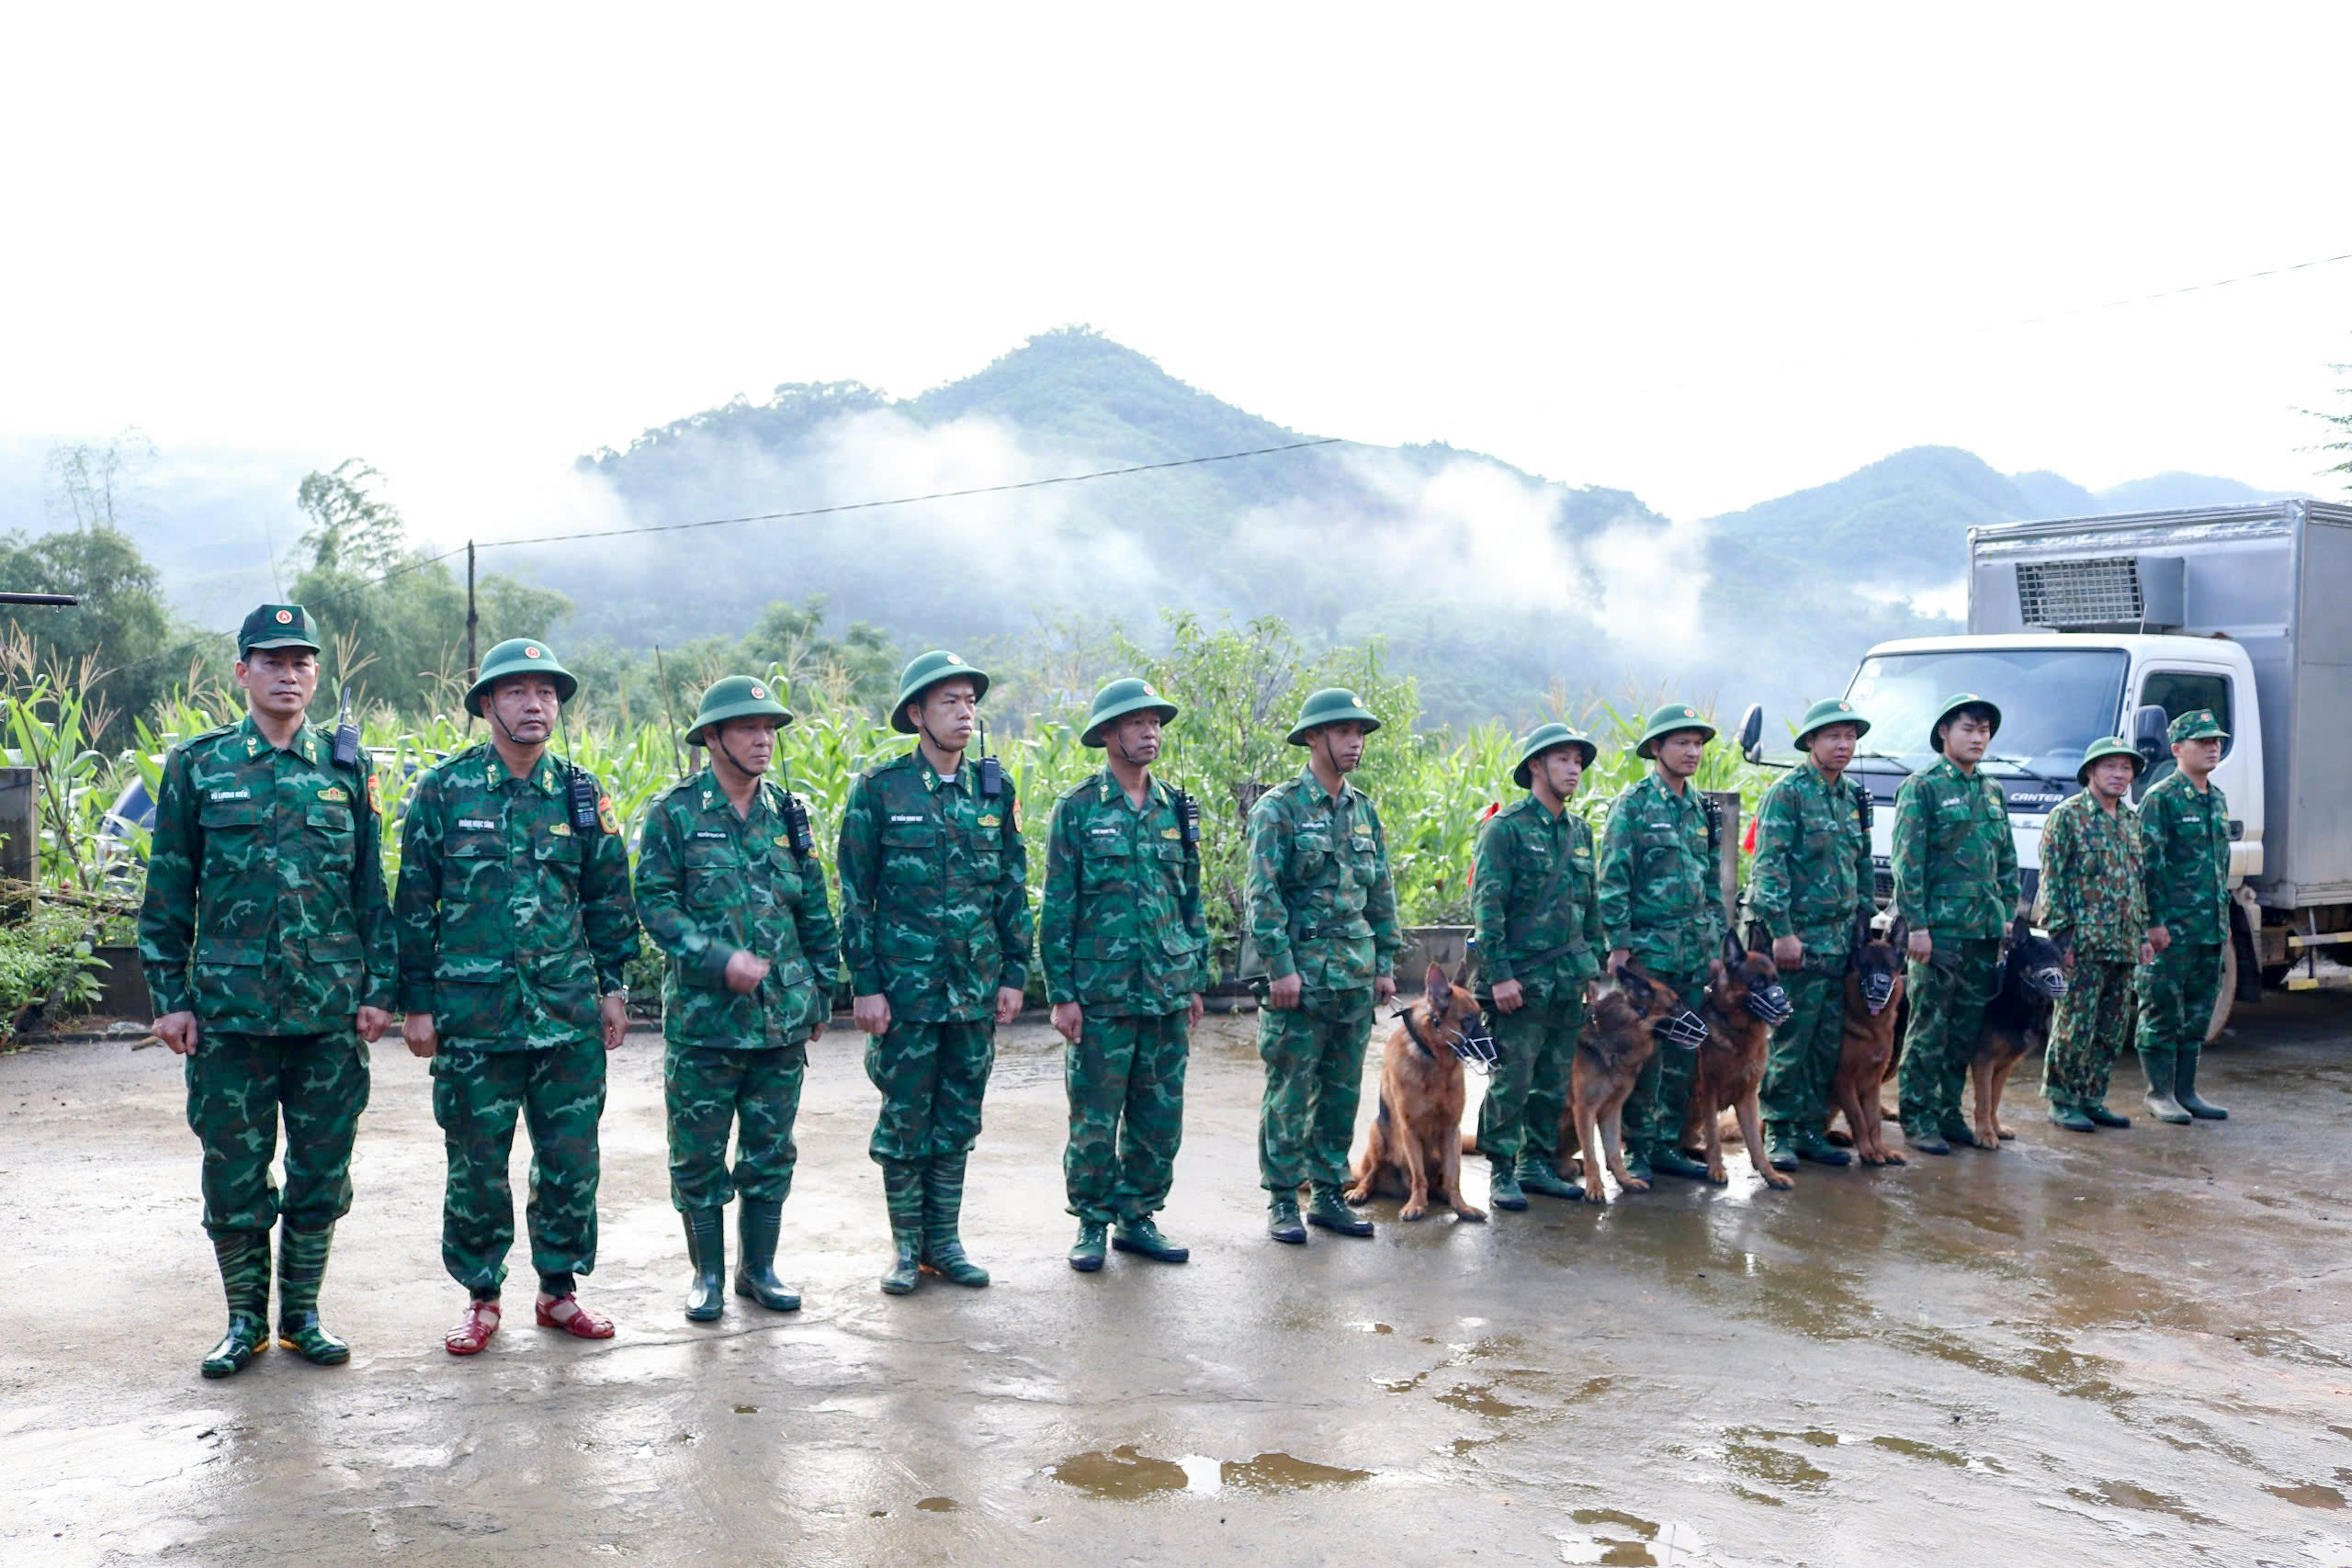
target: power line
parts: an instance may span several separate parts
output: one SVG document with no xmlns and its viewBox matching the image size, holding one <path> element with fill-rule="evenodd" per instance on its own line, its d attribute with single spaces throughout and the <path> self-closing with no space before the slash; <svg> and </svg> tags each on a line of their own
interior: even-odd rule
<svg viewBox="0 0 2352 1568">
<path fill-rule="evenodd" d="M 2002 324 L 2009 326 L 2031 325 L 2209 290 L 2352 260 L 2352 251 L 2231 276 L 2031 317 Z"/>
</svg>

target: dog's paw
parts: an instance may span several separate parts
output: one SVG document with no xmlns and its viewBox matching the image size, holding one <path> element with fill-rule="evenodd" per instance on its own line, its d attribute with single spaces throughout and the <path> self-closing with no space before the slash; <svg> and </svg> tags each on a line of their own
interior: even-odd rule
<svg viewBox="0 0 2352 1568">
<path fill-rule="evenodd" d="M 1727 1172 L 1722 1166 L 1710 1166 L 1706 1172 L 1706 1179 L 1710 1184 L 1720 1186 L 1727 1185 Z"/>
<path fill-rule="evenodd" d="M 1791 1177 L 1767 1166 L 1762 1173 L 1769 1186 L 1776 1190 L 1792 1190 L 1795 1184 Z"/>
<path fill-rule="evenodd" d="M 1343 1196 L 1345 1201 L 1351 1204 L 1361 1204 L 1365 1202 L 1372 1197 L 1372 1184 L 1367 1183 L 1344 1190 Z"/>
<path fill-rule="evenodd" d="M 1588 1179 L 1583 1184 L 1583 1201 L 1589 1204 L 1599 1206 L 1607 1204 L 1607 1197 L 1601 1190 L 1600 1183 L 1596 1180 Z"/>
<path fill-rule="evenodd" d="M 1427 1215 L 1428 1208 L 1426 1201 L 1408 1201 L 1399 1211 L 1398 1216 L 1400 1220 L 1408 1222 L 1419 1220 Z"/>
<path fill-rule="evenodd" d="M 1459 1218 L 1464 1221 L 1483 1222 L 1487 1218 L 1487 1212 L 1473 1206 L 1464 1204 L 1456 1206 L 1454 1211 Z"/>
<path fill-rule="evenodd" d="M 1903 1166 L 1908 1163 L 1905 1156 L 1889 1150 L 1882 1156 L 1881 1163 L 1893 1166 Z"/>
<path fill-rule="evenodd" d="M 1624 1190 L 1634 1192 L 1648 1192 L 1651 1189 L 1651 1182 L 1646 1179 L 1632 1178 L 1624 1180 L 1622 1184 Z M 1589 1189 L 1589 1193 L 1593 1190 Z"/>
</svg>

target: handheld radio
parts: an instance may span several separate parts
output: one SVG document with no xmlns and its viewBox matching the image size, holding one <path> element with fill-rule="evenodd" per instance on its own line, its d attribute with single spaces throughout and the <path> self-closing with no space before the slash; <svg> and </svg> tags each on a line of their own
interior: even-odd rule
<svg viewBox="0 0 2352 1568">
<path fill-rule="evenodd" d="M 808 814 L 805 805 L 797 795 L 786 788 L 784 795 L 782 816 L 791 845 L 796 853 L 805 858 L 812 853 L 813 841 Z"/>
<path fill-rule="evenodd" d="M 979 739 L 984 754 L 979 762 L 979 787 L 982 796 L 993 798 L 1002 794 L 1003 780 L 1001 761 L 988 748 L 987 728 L 983 720 L 978 727 Z"/>
<path fill-rule="evenodd" d="M 335 764 L 345 769 L 358 768 L 360 758 L 360 728 L 351 718 L 348 683 L 341 688 L 338 725 L 333 735 L 332 756 Z"/>
<path fill-rule="evenodd" d="M 1182 844 L 1188 850 L 1198 848 L 1200 814 L 1197 802 L 1191 795 L 1182 790 L 1172 791 Z"/>
</svg>

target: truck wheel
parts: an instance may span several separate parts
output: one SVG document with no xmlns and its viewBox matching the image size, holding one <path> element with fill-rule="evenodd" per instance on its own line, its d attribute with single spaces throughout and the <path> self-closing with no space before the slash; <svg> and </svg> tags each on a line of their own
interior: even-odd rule
<svg viewBox="0 0 2352 1568">
<path fill-rule="evenodd" d="M 2222 944 L 2222 967 L 2213 1012 L 2204 1037 L 2205 1043 L 2210 1044 L 2222 1034 L 2232 1013 L 2235 999 L 2238 959 L 2235 942 L 2226 942 Z"/>
</svg>

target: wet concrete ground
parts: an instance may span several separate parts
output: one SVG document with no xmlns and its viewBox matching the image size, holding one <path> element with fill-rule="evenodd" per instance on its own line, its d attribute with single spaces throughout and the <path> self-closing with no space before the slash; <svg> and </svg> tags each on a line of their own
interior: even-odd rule
<svg viewBox="0 0 2352 1568">
<path fill-rule="evenodd" d="M 708 1327 L 681 1319 L 682 1238 L 665 1193 L 657 1037 L 635 1034 L 613 1060 L 600 1267 L 582 1292 L 621 1324 L 612 1342 L 580 1344 L 530 1326 L 526 1253 L 505 1332 L 470 1363 L 438 1348 L 463 1300 L 437 1261 L 441 1153 L 422 1064 L 381 1047 L 356 1166 L 357 1205 L 339 1235 L 324 1314 L 356 1346 L 349 1367 L 320 1371 L 275 1349 L 224 1383 L 195 1375 L 221 1323 L 175 1062 L 158 1048 L 60 1043 L 0 1059 L 0 1224 L 13 1239 L 0 1314 L 0 1552 L 6 1564 L 249 1563 L 1583 1562 L 1724 1564 L 2352 1564 L 2351 1009 L 2341 998 L 2275 998 L 2211 1056 L 2200 1086 L 2237 1113 L 2228 1123 L 2074 1136 L 2040 1121 L 2030 1080 L 2012 1089 L 2013 1146 L 1883 1172 L 1803 1170 L 1793 1194 L 1770 1194 L 1737 1158 L 1727 1190 L 1671 1182 L 1603 1211 L 1548 1203 L 1477 1226 L 1442 1217 L 1290 1249 L 1262 1240 L 1253 1156 L 1259 1074 L 1246 1019 L 1209 1021 L 1195 1045 L 1188 1133 L 1166 1229 L 1196 1250 L 1182 1269 L 1115 1257 L 1092 1278 L 1065 1266 L 1058 1043 L 1038 1025 L 1006 1032 L 965 1234 L 996 1285 L 881 1297 L 886 1234 L 855 1036 L 834 1032 L 814 1053 L 782 1266 L 808 1303 L 785 1318 L 741 1303 Z M 2136 1111 L 2141 1083 L 2126 1066 L 2114 1102 Z"/>
</svg>

